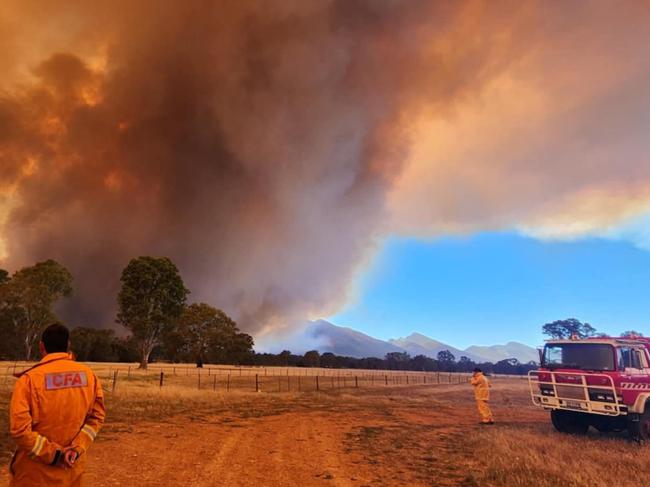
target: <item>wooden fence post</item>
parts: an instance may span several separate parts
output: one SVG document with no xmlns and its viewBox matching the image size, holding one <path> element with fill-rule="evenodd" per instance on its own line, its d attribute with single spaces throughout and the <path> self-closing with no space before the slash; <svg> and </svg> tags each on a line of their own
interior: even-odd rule
<svg viewBox="0 0 650 487">
<path fill-rule="evenodd" d="M 316 375 L 316 390 L 319 391 L 319 377 L 320 376 Z"/>
<path fill-rule="evenodd" d="M 227 380 L 227 393 L 230 389 L 230 381 L 231 375 L 232 374 L 228 373 Z"/>
<path fill-rule="evenodd" d="M 128 374 L 127 378 L 130 379 L 131 373 L 131 366 L 129 366 L 128 369 Z"/>
<path fill-rule="evenodd" d="M 201 374 L 199 369 L 198 376 L 198 388 L 200 391 L 201 387 Z"/>
<path fill-rule="evenodd" d="M 259 377 L 257 373 L 255 376 L 255 382 L 256 392 L 259 392 Z M 241 373 L 241 368 L 240 371 Z"/>
<path fill-rule="evenodd" d="M 358 382 L 358 378 L 359 377 L 355 376 L 355 387 L 357 388 L 359 387 Z"/>
<path fill-rule="evenodd" d="M 160 373 L 160 388 L 164 387 L 163 386 L 164 380 L 164 373 L 162 370 Z"/>
<path fill-rule="evenodd" d="M 385 384 L 387 387 L 388 383 L 388 375 L 385 375 Z"/>
<path fill-rule="evenodd" d="M 118 375 L 118 371 L 116 370 L 114 373 L 113 377 L 112 390 L 113 394 L 115 392 L 117 380 Z"/>
</svg>

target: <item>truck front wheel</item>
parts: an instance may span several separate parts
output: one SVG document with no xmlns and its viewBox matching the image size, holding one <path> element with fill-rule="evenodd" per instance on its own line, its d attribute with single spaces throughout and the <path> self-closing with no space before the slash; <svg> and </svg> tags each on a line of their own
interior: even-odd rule
<svg viewBox="0 0 650 487">
<path fill-rule="evenodd" d="M 553 425 L 557 431 L 564 433 L 577 435 L 578 434 L 585 434 L 589 427 L 589 423 L 588 419 L 584 414 L 572 411 L 556 410 L 551 410 L 551 420 Z"/>
<path fill-rule="evenodd" d="M 641 441 L 646 442 L 650 440 L 650 409 L 647 404 L 645 410 L 643 413 L 636 415 L 630 414 L 628 417 L 628 430 L 632 439 L 641 442 Z"/>
</svg>

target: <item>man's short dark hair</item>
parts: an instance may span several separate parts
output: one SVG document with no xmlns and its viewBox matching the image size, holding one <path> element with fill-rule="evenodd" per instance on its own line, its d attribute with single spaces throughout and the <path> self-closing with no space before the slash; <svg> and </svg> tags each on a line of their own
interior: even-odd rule
<svg viewBox="0 0 650 487">
<path fill-rule="evenodd" d="M 50 325 L 43 331 L 42 340 L 47 353 L 52 353 L 67 352 L 69 344 L 69 330 L 62 324 L 57 322 Z"/>
<path fill-rule="evenodd" d="M 482 372 L 483 371 L 479 368 L 477 367 L 473 369 L 473 372 L 478 373 L 478 372 Z"/>
</svg>

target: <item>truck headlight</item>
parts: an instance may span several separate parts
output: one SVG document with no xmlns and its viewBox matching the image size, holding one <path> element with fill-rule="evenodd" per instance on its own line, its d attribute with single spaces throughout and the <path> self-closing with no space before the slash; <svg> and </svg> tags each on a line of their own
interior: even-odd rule
<svg viewBox="0 0 650 487">
<path fill-rule="evenodd" d="M 591 400 L 593 401 L 604 402 L 615 402 L 615 396 L 611 393 L 604 392 L 590 391 L 589 395 Z"/>
</svg>

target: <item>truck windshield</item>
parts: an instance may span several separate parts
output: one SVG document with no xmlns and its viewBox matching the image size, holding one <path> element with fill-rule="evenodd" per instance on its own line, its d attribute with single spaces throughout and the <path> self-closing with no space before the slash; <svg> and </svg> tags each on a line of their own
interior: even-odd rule
<svg viewBox="0 0 650 487">
<path fill-rule="evenodd" d="M 571 368 L 587 370 L 596 370 L 609 371 L 614 370 L 614 354 L 612 346 L 605 344 L 567 343 L 565 344 L 547 344 L 544 349 L 543 366 L 553 369 L 560 368 Z"/>
</svg>

